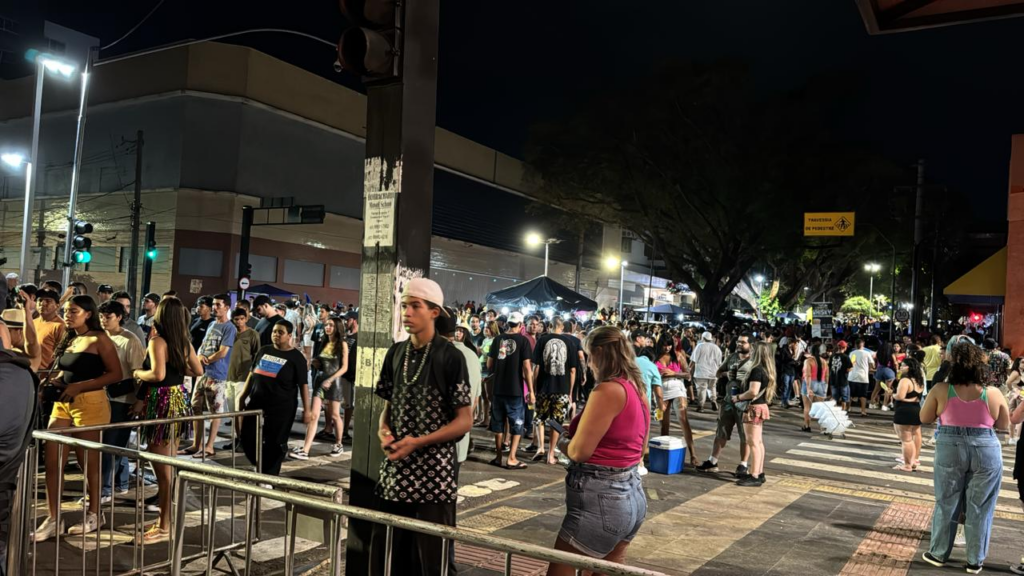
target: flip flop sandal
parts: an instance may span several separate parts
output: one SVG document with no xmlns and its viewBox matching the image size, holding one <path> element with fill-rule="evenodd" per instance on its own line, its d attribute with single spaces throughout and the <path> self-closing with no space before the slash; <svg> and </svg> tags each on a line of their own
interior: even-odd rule
<svg viewBox="0 0 1024 576">
<path fill-rule="evenodd" d="M 516 464 L 512 465 L 511 464 L 506 466 L 505 468 L 511 470 L 524 470 L 528 468 L 528 467 L 525 463 L 521 462 L 517 462 Z"/>
<path fill-rule="evenodd" d="M 193 455 L 199 452 L 199 448 L 189 446 L 191 447 L 179 450 L 178 449 L 177 455 Z"/>
<path fill-rule="evenodd" d="M 536 462 L 543 461 L 547 459 L 547 453 L 545 452 L 539 452 L 532 457 L 532 461 Z"/>
<path fill-rule="evenodd" d="M 215 456 L 215 452 L 209 452 L 198 451 L 192 454 L 193 459 L 201 459 L 205 456 L 208 460 Z"/>
<path fill-rule="evenodd" d="M 505 468 L 505 466 L 503 465 L 500 457 L 496 457 L 496 458 L 492 460 L 487 464 L 501 468 Z"/>
</svg>

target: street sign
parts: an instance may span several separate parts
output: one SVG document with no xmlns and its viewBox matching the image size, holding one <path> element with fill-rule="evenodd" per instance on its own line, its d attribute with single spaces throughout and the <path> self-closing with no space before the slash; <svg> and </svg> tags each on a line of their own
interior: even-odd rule
<svg viewBox="0 0 1024 576">
<path fill-rule="evenodd" d="M 833 236 L 850 237 L 854 236 L 855 224 L 855 212 L 812 212 L 804 214 L 804 236 Z"/>
<path fill-rule="evenodd" d="M 247 277 L 243 277 L 239 279 L 238 284 L 239 289 L 243 290 L 247 290 L 250 286 L 250 279 Z"/>
<path fill-rule="evenodd" d="M 898 309 L 894 315 L 895 320 L 899 322 L 908 322 L 910 319 L 910 312 L 905 309 Z"/>
</svg>

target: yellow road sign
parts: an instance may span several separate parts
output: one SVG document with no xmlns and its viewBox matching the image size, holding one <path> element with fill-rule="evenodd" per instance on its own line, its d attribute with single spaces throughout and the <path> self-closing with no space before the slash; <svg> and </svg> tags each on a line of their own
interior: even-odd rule
<svg viewBox="0 0 1024 576">
<path fill-rule="evenodd" d="M 855 212 L 815 212 L 804 214 L 804 236 L 854 236 L 855 224 Z"/>
</svg>

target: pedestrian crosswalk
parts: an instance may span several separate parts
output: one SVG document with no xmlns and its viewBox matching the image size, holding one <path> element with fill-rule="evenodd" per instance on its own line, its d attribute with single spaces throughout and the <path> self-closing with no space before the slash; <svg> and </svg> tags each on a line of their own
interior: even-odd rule
<svg viewBox="0 0 1024 576">
<path fill-rule="evenodd" d="M 818 434 L 788 445 L 783 454 L 777 455 L 768 454 L 766 466 L 769 472 L 801 474 L 816 473 L 844 481 L 921 493 L 930 496 L 934 490 L 933 478 L 935 453 L 934 448 L 923 447 L 918 472 L 905 472 L 893 469 L 902 453 L 899 439 L 882 424 L 870 424 L 859 425 L 847 431 L 845 437 L 830 439 Z M 1015 446 L 1003 446 L 1003 485 L 999 495 L 1000 502 L 1018 499 L 1016 481 L 1012 479 Z M 931 430 L 925 430 L 927 436 Z"/>
</svg>

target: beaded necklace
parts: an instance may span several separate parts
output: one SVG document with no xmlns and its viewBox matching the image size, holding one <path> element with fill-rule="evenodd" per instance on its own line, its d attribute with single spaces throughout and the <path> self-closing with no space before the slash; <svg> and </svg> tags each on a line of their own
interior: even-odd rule
<svg viewBox="0 0 1024 576">
<path fill-rule="evenodd" d="M 416 382 L 419 378 L 422 372 L 432 346 L 432 341 L 427 344 L 424 353 L 424 358 L 417 367 L 417 369 L 411 380 L 409 378 L 409 363 L 412 347 L 411 339 L 406 346 L 403 361 L 403 378 L 405 385 L 409 386 Z"/>
</svg>

